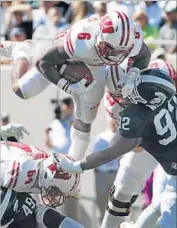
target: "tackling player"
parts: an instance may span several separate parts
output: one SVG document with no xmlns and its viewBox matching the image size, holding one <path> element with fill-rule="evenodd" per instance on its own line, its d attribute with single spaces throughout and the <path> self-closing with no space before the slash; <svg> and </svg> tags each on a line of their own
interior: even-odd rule
<svg viewBox="0 0 177 228">
<path fill-rule="evenodd" d="M 148 179 L 156 167 L 158 163 L 150 154 L 145 151 L 146 150 L 141 149 L 141 153 L 130 152 L 123 156 L 120 162 L 119 172 L 117 174 L 114 184 L 116 188 L 117 193 L 117 197 L 119 200 L 121 208 L 124 206 L 125 210 L 127 206 L 127 202 L 131 204 L 132 198 L 134 202 L 137 197 L 141 192 L 144 188 L 146 180 Z M 110 116 L 118 121 L 119 117 L 119 112 L 123 110 L 126 106 L 126 100 L 124 100 L 121 94 L 121 89 L 119 94 L 115 95 L 108 90 L 105 96 L 104 102 L 106 110 L 107 110 Z M 166 61 L 160 59 L 156 59 L 158 60 L 153 61 L 149 64 L 148 68 L 160 69 L 164 71 L 177 83 L 177 75 L 175 71 L 171 65 Z M 139 218 L 139 224 L 141 223 L 141 228 L 148 228 L 150 223 L 155 225 L 160 215 L 154 207 L 150 206 L 148 209 L 148 214 L 147 211 L 143 214 L 144 216 Z M 117 213 L 116 219 L 119 226 L 123 220 L 124 222 L 125 217 L 129 215 L 130 211 L 130 207 L 125 213 Z M 103 227 L 104 227 L 111 222 L 113 216 L 110 211 L 106 211 L 103 222 Z M 129 60 L 124 63 L 124 68 L 127 73 L 131 68 L 132 62 L 130 58 Z M 109 72 L 111 74 L 115 74 L 114 66 Z M 138 165 L 142 163 L 144 165 Z M 145 163 L 142 161 L 146 161 Z M 140 148 L 137 149 L 140 150 Z"/>
<path fill-rule="evenodd" d="M 115 138 L 110 148 L 88 156 L 82 160 L 74 163 L 66 159 L 62 159 L 60 163 L 62 170 L 70 172 L 80 173 L 84 170 L 95 168 L 116 158 L 125 154 L 140 145 L 156 159 L 160 163 L 167 174 L 167 184 L 163 196 L 161 204 L 161 212 L 162 216 L 161 223 L 161 227 L 163 228 L 176 226 L 176 182 L 177 158 L 177 104 L 176 89 L 173 81 L 165 71 L 153 69 L 146 69 L 134 78 L 130 78 L 122 90 L 123 95 L 131 104 L 119 114 L 119 132 Z M 130 202 L 127 202 L 127 206 L 123 205 L 123 209 L 120 205 L 119 198 L 119 189 L 121 186 L 111 189 L 107 211 L 112 213 L 112 218 L 109 222 L 109 224 L 103 224 L 102 227 L 115 228 L 117 227 L 117 214 L 124 213 L 128 211 L 134 199 Z"/>
<path fill-rule="evenodd" d="M 31 60 L 29 52 L 33 48 L 27 44 L 13 48 L 12 45 L 2 46 L 1 53 L 14 59 L 14 63 L 12 79 L 12 87 L 15 93 L 21 98 L 26 99 L 33 97 L 41 92 L 52 83 L 53 83 L 66 92 L 73 95 L 76 109 L 76 119 L 73 124 L 71 135 L 72 142 L 69 154 L 76 160 L 83 157 L 90 139 L 91 124 L 95 119 L 100 102 L 104 94 L 105 86 L 107 82 L 106 65 L 119 64 L 123 62 L 127 57 L 131 57 L 134 61 L 132 67 L 142 69 L 148 66 L 151 54 L 148 48 L 144 42 L 141 29 L 130 19 L 122 12 L 116 11 L 106 15 L 99 20 L 91 18 L 82 20 L 76 23 L 65 33 L 60 34 L 53 45 L 40 51 L 42 55 L 38 60 L 35 66 L 31 68 Z M 119 75 L 124 74 L 122 69 L 119 68 L 115 78 L 112 78 L 113 81 L 119 80 Z"/>
</svg>

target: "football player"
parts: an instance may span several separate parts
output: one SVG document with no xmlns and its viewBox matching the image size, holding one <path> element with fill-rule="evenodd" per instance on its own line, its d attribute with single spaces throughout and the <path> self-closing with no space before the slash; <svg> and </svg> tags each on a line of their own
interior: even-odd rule
<svg viewBox="0 0 177 228">
<path fill-rule="evenodd" d="M 119 113 L 119 131 L 111 145 L 108 149 L 101 151 L 96 154 L 93 153 L 82 160 L 77 162 L 72 162 L 63 158 L 60 162 L 62 170 L 75 173 L 81 173 L 85 170 L 95 168 L 116 158 L 123 155 L 129 151 L 134 150 L 137 146 L 141 145 L 143 149 L 149 153 L 160 163 L 167 174 L 167 184 L 161 200 L 161 212 L 162 216 L 161 223 L 161 227 L 163 228 L 176 226 L 176 191 L 177 149 L 177 105 L 176 88 L 173 81 L 165 71 L 153 69 L 146 69 L 134 77 L 130 77 L 125 86 L 123 87 L 122 92 L 123 97 L 130 103 L 123 111 Z M 134 197 L 129 201 L 125 201 L 122 205 L 119 200 L 120 195 L 119 188 L 122 188 L 118 185 L 113 188 L 110 193 L 110 199 L 108 205 L 107 212 L 111 214 L 112 218 L 106 225 L 103 220 L 102 228 L 117 228 L 117 216 L 120 216 L 120 213 L 125 213 L 129 211 L 130 205 L 135 201 Z M 147 160 L 144 160 L 136 166 L 144 166 Z M 122 192 L 121 200 L 124 196 Z"/>
<path fill-rule="evenodd" d="M 95 119 L 100 102 L 104 94 L 105 86 L 107 82 L 106 65 L 119 64 L 123 62 L 127 57 L 131 57 L 134 61 L 132 67 L 142 69 L 148 66 L 151 55 L 149 49 L 143 41 L 143 37 L 141 29 L 130 19 L 122 12 L 115 11 L 98 20 L 92 18 L 84 19 L 76 23 L 66 32 L 59 35 L 52 46 L 40 50 L 41 55 L 34 67 L 31 68 L 31 57 L 32 44 L 26 43 L 21 46 L 17 45 L 13 48 L 13 45 L 2 45 L 0 52 L 4 55 L 14 58 L 14 63 L 12 79 L 12 87 L 15 93 L 21 98 L 26 99 L 33 97 L 41 92 L 52 83 L 69 94 L 73 95 L 76 109 L 76 118 L 73 124 L 71 135 L 72 142 L 70 147 L 69 154 L 76 160 L 83 157 L 90 139 L 91 124 Z M 120 75 L 124 73 L 119 67 L 115 78 L 111 80 L 118 80 Z"/>
<path fill-rule="evenodd" d="M 131 202 L 132 198 L 134 201 L 144 188 L 146 180 L 148 179 L 156 167 L 158 162 L 148 153 L 142 149 L 141 153 L 136 153 L 132 152 L 128 153 L 121 159 L 120 164 L 119 171 L 116 178 L 115 182 L 115 186 L 120 186 L 117 190 L 117 197 L 119 200 L 121 206 L 126 208 L 126 202 Z M 118 95 L 112 94 L 109 89 L 105 94 L 104 101 L 105 107 L 110 116 L 118 121 L 119 116 L 119 112 L 123 110 L 126 106 L 126 101 L 122 98 L 121 89 Z M 171 65 L 166 61 L 160 59 L 156 59 L 158 60 L 153 61 L 149 64 L 148 68 L 160 69 L 166 72 L 177 83 L 177 75 L 175 71 Z M 141 224 L 142 228 L 147 228 L 146 224 L 153 224 L 155 225 L 160 215 L 154 207 L 149 207 L 148 213 L 144 214 L 147 217 L 139 217 L 139 222 L 142 218 Z M 120 225 L 122 221 L 124 221 L 125 217 L 129 215 L 130 209 L 124 213 L 117 213 L 117 223 Z M 103 222 L 104 224 L 108 224 L 112 217 L 111 211 L 106 211 L 105 216 Z M 127 73 L 131 69 L 132 61 L 133 60 L 129 59 L 124 63 L 124 68 Z M 115 74 L 115 67 L 110 66 L 109 74 Z M 139 164 L 142 164 L 144 160 L 147 162 L 140 166 Z M 149 212 L 151 208 L 151 213 Z"/>
<path fill-rule="evenodd" d="M 62 215 L 52 208 L 62 205 L 66 200 L 74 195 L 77 191 L 80 180 L 80 176 L 77 174 L 74 176 L 59 170 L 56 165 L 55 159 L 59 159 L 55 156 L 48 157 L 50 156 L 48 154 L 38 148 L 20 143 L 12 142 L 8 142 L 8 148 L 4 142 L 1 142 L 0 174 L 0 186 L 2 187 L 1 194 L 0 216 L 1 224 L 4 226 L 11 228 L 28 227 L 51 228 L 55 227 L 62 228 L 67 228 L 71 227 L 78 228 L 83 228 L 83 226 L 76 221 Z M 41 199 L 45 205 L 36 205 L 36 201 L 27 193 L 41 194 Z M 13 131 L 8 131 L 6 135 L 10 136 Z M 19 128 L 14 125 L 14 130 L 16 127 L 16 131 L 20 132 Z"/>
<path fill-rule="evenodd" d="M 0 227 L 17 228 L 51 228 L 55 227 L 60 228 L 68 228 L 72 227 L 77 228 L 83 228 L 83 226 L 74 220 L 64 216 L 54 209 L 43 205 L 37 205 L 35 200 L 30 194 L 26 193 L 22 193 L 16 192 L 11 189 L 1 187 L 0 192 Z"/>
</svg>

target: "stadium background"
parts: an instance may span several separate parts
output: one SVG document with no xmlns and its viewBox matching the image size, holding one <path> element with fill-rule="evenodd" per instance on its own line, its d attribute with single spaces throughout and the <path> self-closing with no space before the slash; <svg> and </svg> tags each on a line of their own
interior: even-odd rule
<svg viewBox="0 0 177 228">
<path fill-rule="evenodd" d="M 42 93 L 36 97 L 32 99 L 24 101 L 20 99 L 12 92 L 11 87 L 11 80 L 10 76 L 11 69 L 11 65 L 3 64 L 0 69 L 1 79 L 1 111 L 5 111 L 11 115 L 11 121 L 24 124 L 30 133 L 30 136 L 25 136 L 24 141 L 26 143 L 38 146 L 44 149 L 46 149 L 44 142 L 44 132 L 45 128 L 49 123 L 53 117 L 53 113 L 52 108 L 50 101 L 51 98 L 58 98 L 60 99 L 66 96 L 63 92 L 59 91 L 56 87 L 52 85 L 48 88 Z M 95 222 L 96 217 L 95 212 L 95 206 L 94 202 L 95 192 L 94 179 L 94 175 L 93 171 L 89 171 L 84 174 L 82 180 L 83 180 L 82 187 L 82 195 L 83 195 L 89 198 L 85 200 L 81 200 L 81 204 L 83 205 L 85 211 L 84 214 L 80 214 L 80 219 L 85 226 L 89 228 L 94 228 L 97 226 Z M 105 110 L 102 103 L 97 116 L 92 128 L 91 141 L 90 145 L 97 134 L 106 129 L 106 117 Z M 172 55 L 167 53 L 167 57 L 171 64 L 176 68 L 176 53 Z M 151 40 L 151 43 L 158 45 L 159 40 Z M 4 38 L 3 34 L 1 29 L 1 38 L 5 39 Z M 1 16 L 1 25 L 3 25 L 3 19 Z M 89 153 L 91 147 L 89 145 L 88 152 Z M 175 5 L 177 1 L 173 1 Z M 168 41 L 169 43 L 172 41 Z"/>
</svg>

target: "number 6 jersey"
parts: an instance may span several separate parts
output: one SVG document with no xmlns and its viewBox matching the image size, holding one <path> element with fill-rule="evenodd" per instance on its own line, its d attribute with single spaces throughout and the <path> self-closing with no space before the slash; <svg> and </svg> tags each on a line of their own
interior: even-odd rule
<svg viewBox="0 0 177 228">
<path fill-rule="evenodd" d="M 142 104 L 137 104 L 139 105 L 132 104 L 126 108 L 126 109 L 119 113 L 119 127 L 120 133 L 123 137 L 128 138 L 142 138 L 141 146 L 155 158 L 162 166 L 167 173 L 171 175 L 177 175 L 177 98 L 175 95 L 172 100 L 167 103 L 165 103 L 154 111 L 152 112 L 149 108 Z"/>
</svg>

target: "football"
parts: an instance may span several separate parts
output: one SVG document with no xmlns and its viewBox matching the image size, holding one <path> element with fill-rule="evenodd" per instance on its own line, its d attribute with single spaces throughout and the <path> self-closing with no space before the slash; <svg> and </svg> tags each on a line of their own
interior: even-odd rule
<svg viewBox="0 0 177 228">
<path fill-rule="evenodd" d="M 86 86 L 87 86 L 92 83 L 93 79 L 93 78 L 92 74 L 90 70 L 87 66 L 87 65 L 80 61 L 74 60 L 67 60 L 61 67 L 59 71 L 61 75 L 62 76 L 67 80 L 72 83 L 75 83 L 79 81 L 84 78 L 85 79 L 87 80 Z"/>
</svg>

